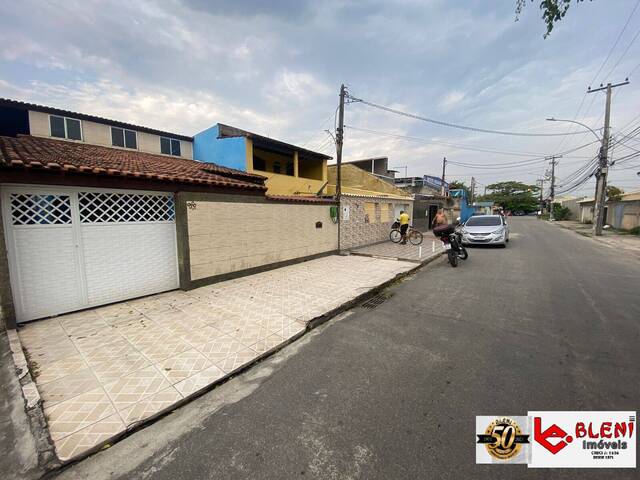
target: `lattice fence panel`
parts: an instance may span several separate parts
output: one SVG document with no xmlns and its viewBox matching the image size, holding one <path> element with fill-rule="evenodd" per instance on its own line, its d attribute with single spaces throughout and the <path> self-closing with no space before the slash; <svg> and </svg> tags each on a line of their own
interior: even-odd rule
<svg viewBox="0 0 640 480">
<path fill-rule="evenodd" d="M 66 195 L 36 194 L 11 194 L 10 199 L 12 222 L 13 225 L 43 225 L 72 224 L 71 217 L 70 197 Z"/>
<path fill-rule="evenodd" d="M 94 192 L 79 192 L 79 210 L 81 223 L 114 223 L 174 221 L 175 216 L 174 202 L 172 196 L 141 194 L 129 194 Z"/>
</svg>

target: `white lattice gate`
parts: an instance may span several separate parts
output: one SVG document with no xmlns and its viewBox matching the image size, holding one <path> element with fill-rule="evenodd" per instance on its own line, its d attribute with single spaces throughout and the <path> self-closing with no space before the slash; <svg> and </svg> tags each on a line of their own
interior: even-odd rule
<svg viewBox="0 0 640 480">
<path fill-rule="evenodd" d="M 69 188 L 21 187 L 2 187 L 3 214 L 13 294 L 17 318 L 20 322 L 178 288 L 178 276 L 175 225 L 175 209 L 172 195 L 165 193 Z"/>
</svg>

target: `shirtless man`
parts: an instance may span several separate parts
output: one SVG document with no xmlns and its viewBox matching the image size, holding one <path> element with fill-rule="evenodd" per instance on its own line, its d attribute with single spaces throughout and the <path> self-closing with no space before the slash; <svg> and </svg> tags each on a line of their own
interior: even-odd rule
<svg viewBox="0 0 640 480">
<path fill-rule="evenodd" d="M 447 225 L 448 221 L 445 214 L 443 209 L 439 209 L 434 219 L 432 224 L 432 228 L 435 227 L 442 225 Z"/>
</svg>

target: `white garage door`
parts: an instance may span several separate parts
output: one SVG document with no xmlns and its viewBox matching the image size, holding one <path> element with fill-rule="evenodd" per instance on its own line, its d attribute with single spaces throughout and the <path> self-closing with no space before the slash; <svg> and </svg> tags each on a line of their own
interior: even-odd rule
<svg viewBox="0 0 640 480">
<path fill-rule="evenodd" d="M 21 322 L 178 288 L 178 276 L 174 203 L 171 194 L 91 189 L 67 189 L 39 187 L 4 187 L 2 200 L 5 234 L 8 249 L 11 279 L 17 318 Z"/>
</svg>

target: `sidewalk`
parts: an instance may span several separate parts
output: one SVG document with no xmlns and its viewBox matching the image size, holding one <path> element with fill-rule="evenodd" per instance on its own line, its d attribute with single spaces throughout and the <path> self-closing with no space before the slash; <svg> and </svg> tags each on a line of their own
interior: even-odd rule
<svg viewBox="0 0 640 480">
<path fill-rule="evenodd" d="M 17 331 L 42 400 L 42 407 L 58 457 L 64 462 L 81 457 L 121 437 L 128 431 L 180 405 L 300 336 L 310 327 L 310 323 L 326 317 L 376 288 L 417 267 L 416 263 L 358 256 L 330 256 L 185 292 L 175 291 L 29 323 Z"/>
<path fill-rule="evenodd" d="M 562 228 L 573 231 L 583 236 L 598 242 L 610 248 L 620 249 L 634 258 L 640 260 L 640 236 L 627 234 L 623 234 L 607 229 L 603 229 L 603 235 L 598 237 L 593 235 L 593 225 L 583 223 L 575 221 L 556 221 L 551 223 Z"/>
<path fill-rule="evenodd" d="M 417 246 L 408 243 L 404 245 L 393 243 L 390 240 L 372 245 L 351 249 L 351 254 L 356 255 L 367 256 L 381 258 L 388 258 L 397 260 L 408 261 L 419 263 L 426 263 L 439 256 L 443 251 L 441 241 L 434 236 L 430 231 L 423 233 L 423 241 L 421 245 Z"/>
</svg>

